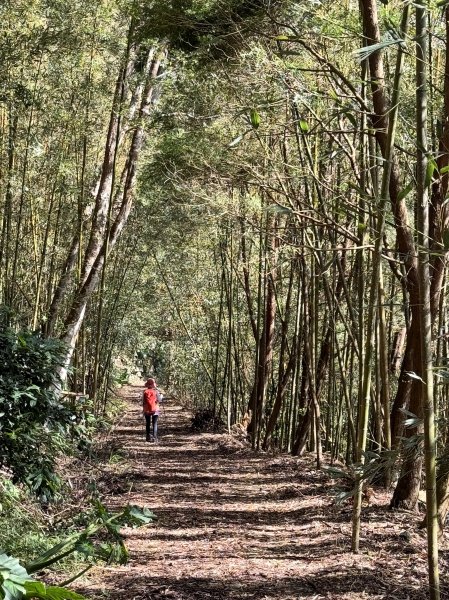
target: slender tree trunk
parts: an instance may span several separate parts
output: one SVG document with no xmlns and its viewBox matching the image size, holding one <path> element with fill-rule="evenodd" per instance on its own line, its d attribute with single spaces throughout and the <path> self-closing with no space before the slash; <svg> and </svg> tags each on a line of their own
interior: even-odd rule
<svg viewBox="0 0 449 600">
<path fill-rule="evenodd" d="M 419 304 L 420 300 L 419 293 L 417 262 L 417 255 L 412 231 L 409 226 L 407 207 L 400 193 L 400 179 L 397 165 L 392 160 L 389 187 L 389 194 L 395 222 L 398 249 L 404 261 L 411 314 L 411 328 L 408 334 L 404 362 L 398 387 L 393 405 L 392 423 L 403 423 L 403 414 L 395 412 L 409 405 L 410 397 L 418 406 L 410 405 L 410 410 L 417 408 L 419 413 L 419 397 L 411 389 L 417 386 L 407 373 L 415 373 L 416 365 L 420 365 Z M 371 53 L 368 58 L 373 106 L 374 110 L 373 121 L 376 139 L 383 157 L 387 156 L 388 140 L 387 136 L 389 107 L 385 87 L 382 53 L 378 50 Z M 421 462 L 411 457 L 404 465 L 392 501 L 392 506 L 406 505 L 409 507 L 416 504 L 421 476 Z M 365 39 L 370 44 L 380 43 L 380 36 L 377 13 L 376 0 L 360 0 Z M 403 10 L 403 23 L 409 7 L 408 3 Z M 392 430 L 393 443 L 397 437 L 397 431 Z M 392 103 L 391 110 L 395 110 L 397 104 Z M 402 52 L 399 47 L 398 57 Z M 404 370 L 407 364 L 409 371 Z M 408 434 L 414 434 L 411 429 Z"/>
<path fill-rule="evenodd" d="M 293 369 L 296 358 L 294 351 L 291 352 L 287 363 L 285 367 L 284 366 L 287 349 L 288 337 L 287 339 L 290 311 L 290 307 L 295 269 L 292 263 L 290 273 L 289 284 L 281 330 L 281 346 L 279 352 L 279 358 L 278 381 L 276 397 L 266 428 L 265 435 L 262 447 L 266 449 L 280 415 L 288 381 Z"/>
<path fill-rule="evenodd" d="M 399 87 L 403 68 L 403 51 L 399 47 L 393 88 L 392 107 L 387 119 L 387 106 L 383 83 L 384 75 L 381 55 L 379 51 L 372 53 L 369 58 L 373 103 L 376 109 L 376 116 L 382 120 L 382 125 L 387 127 L 382 133 L 382 143 L 381 147 L 384 163 L 376 221 L 377 228 L 373 258 L 372 276 L 373 280 L 369 300 L 363 375 L 362 394 L 360 400 L 357 455 L 356 459 L 358 463 L 363 464 L 366 446 L 371 388 L 372 353 L 374 340 L 375 319 L 377 310 L 378 286 L 379 275 L 381 267 L 382 248 L 385 224 L 385 216 L 389 190 L 391 195 L 391 182 L 394 171 L 393 154 L 399 101 L 400 97 Z M 356 492 L 354 501 L 352 543 L 353 552 L 359 552 L 360 525 L 363 481 L 361 475 L 356 479 Z M 377 19 L 377 11 L 375 2 L 362 2 L 365 28 L 365 34 L 371 44 L 379 38 L 379 33 Z M 408 5 L 404 8 L 401 26 L 402 33 L 407 30 L 409 9 Z"/>
<path fill-rule="evenodd" d="M 447 263 L 447 244 L 444 240 L 444 234 L 449 228 L 449 213 L 446 199 L 449 178 L 447 173 L 440 174 L 449 165 L 449 7 L 447 5 L 444 14 L 446 31 L 444 84 L 444 110 L 441 137 L 439 141 L 439 151 L 437 162 L 440 175 L 432 186 L 432 199 L 430 210 L 429 237 L 433 247 L 432 281 L 431 292 L 431 307 L 433 323 L 437 322 L 443 280 Z M 438 467 L 437 488 L 437 499 L 438 503 L 440 536 L 442 534 L 449 510 L 449 470 L 443 460 Z M 445 453 L 449 447 L 449 437 L 446 435 Z"/>
<path fill-rule="evenodd" d="M 267 387 L 272 364 L 276 309 L 275 286 L 277 263 L 277 245 L 275 221 L 272 214 L 266 217 L 264 252 L 264 258 L 261 265 L 265 274 L 265 300 L 260 318 L 262 322 L 262 330 L 258 343 L 256 371 L 252 394 L 252 417 L 249 429 L 255 441 L 255 446 L 259 448 L 264 405 Z"/>
<path fill-rule="evenodd" d="M 421 0 L 415 4 L 416 16 L 416 82 L 417 116 L 416 126 L 417 132 L 417 195 L 419 243 L 419 262 L 420 290 L 422 299 L 420 320 L 421 330 L 422 363 L 421 370 L 421 394 L 424 417 L 424 439 L 426 482 L 426 503 L 429 579 L 429 592 L 431 600 L 439 600 L 440 596 L 438 561 L 438 516 L 436 494 L 436 460 L 433 379 L 431 290 L 429 262 L 431 258 L 429 232 L 429 198 L 426 180 L 427 164 L 427 71 L 428 53 L 427 20 L 428 16 L 426 0 Z"/>
<path fill-rule="evenodd" d="M 4 291 L 4 302 L 7 307 L 12 305 L 13 292 L 12 281 L 10 275 L 12 266 L 11 265 L 12 214 L 13 198 L 13 184 L 15 161 L 15 149 L 17 133 L 18 116 L 10 104 L 8 112 L 9 121 L 8 134 L 8 161 L 7 176 L 5 198 L 5 205 L 1 251 L 1 255 L 4 261 L 3 279 Z"/>
</svg>

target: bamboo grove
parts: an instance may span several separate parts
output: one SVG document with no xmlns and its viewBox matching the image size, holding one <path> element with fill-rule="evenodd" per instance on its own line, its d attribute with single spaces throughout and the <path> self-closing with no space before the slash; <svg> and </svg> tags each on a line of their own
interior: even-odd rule
<svg viewBox="0 0 449 600">
<path fill-rule="evenodd" d="M 448 507 L 448 313 L 446 283 L 449 150 L 449 10 L 447 3 L 362 0 L 283 2 L 174 2 L 164 7 L 151 3 L 76 0 L 69 9 L 61 1 L 6 2 L 2 7 L 0 126 L 0 177 L 1 195 L 0 294 L 12 322 L 63 340 L 68 348 L 62 376 L 70 365 L 67 388 L 93 397 L 95 413 L 103 412 L 116 372 L 136 359 L 184 401 L 212 411 L 228 428 L 245 423 L 254 449 L 277 449 L 298 455 L 313 451 L 319 467 L 324 456 L 347 465 L 363 465 L 357 472 L 353 548 L 357 551 L 361 488 L 366 477 L 392 488 L 392 507 L 415 509 L 426 467 L 429 540 L 435 539 L 435 484 L 439 528 L 443 527 Z M 432 584 L 438 594 L 437 573 Z"/>
</svg>

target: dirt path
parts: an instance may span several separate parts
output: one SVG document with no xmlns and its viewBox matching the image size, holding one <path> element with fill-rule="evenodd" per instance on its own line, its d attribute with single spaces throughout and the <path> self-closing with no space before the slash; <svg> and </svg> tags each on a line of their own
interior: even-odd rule
<svg viewBox="0 0 449 600">
<path fill-rule="evenodd" d="M 115 431 L 114 445 L 118 443 L 125 449 L 126 461 L 111 462 L 107 473 L 108 491 L 106 502 L 111 508 L 129 503 L 152 508 L 159 518 L 155 525 L 126 531 L 126 542 L 130 552 L 130 562 L 124 567 L 107 567 L 97 571 L 82 588 L 93 598 L 141 600 L 145 599 L 202 600 L 214 599 L 243 600 L 399 599 L 420 600 L 426 598 L 426 562 L 424 537 L 415 531 L 416 518 L 403 513 L 391 514 L 383 504 L 385 499 L 377 497 L 373 506 L 365 508 L 363 518 L 362 554 L 355 556 L 349 552 L 351 506 L 332 506 L 331 483 L 323 473 L 316 472 L 309 460 L 284 456 L 256 455 L 226 435 L 196 434 L 189 429 L 189 416 L 180 407 L 168 401 L 160 421 L 161 443 L 157 447 L 144 441 L 139 401 L 142 388 L 128 387 L 129 410 Z"/>
</svg>

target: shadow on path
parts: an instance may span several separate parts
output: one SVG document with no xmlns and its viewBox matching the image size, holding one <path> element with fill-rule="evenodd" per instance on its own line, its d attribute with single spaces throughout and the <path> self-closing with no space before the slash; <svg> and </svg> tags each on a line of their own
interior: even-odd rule
<svg viewBox="0 0 449 600">
<path fill-rule="evenodd" d="M 189 414 L 171 401 L 166 403 L 160 418 L 161 443 L 157 445 L 144 442 L 140 405 L 141 387 L 127 388 L 129 409 L 115 431 L 114 447 L 121 447 L 126 460 L 111 465 L 98 483 L 111 509 L 129 503 L 151 508 L 159 516 L 156 524 L 144 528 L 124 530 L 131 558 L 127 566 L 98 569 L 82 588 L 90 597 L 115 599 L 232 600 L 243 599 L 278 600 L 319 599 L 352 600 L 372 599 L 425 600 L 425 557 L 412 552 L 388 521 L 393 516 L 382 507 L 368 507 L 364 513 L 363 552 L 359 555 L 350 555 L 351 507 L 333 507 L 329 479 L 314 469 L 312 460 L 252 453 L 246 445 L 226 435 L 191 432 Z"/>
</svg>

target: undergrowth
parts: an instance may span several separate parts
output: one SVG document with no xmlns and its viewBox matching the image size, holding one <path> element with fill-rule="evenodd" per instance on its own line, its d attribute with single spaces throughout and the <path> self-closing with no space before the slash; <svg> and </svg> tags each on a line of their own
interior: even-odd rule
<svg viewBox="0 0 449 600">
<path fill-rule="evenodd" d="M 226 430 L 225 425 L 221 419 L 213 413 L 212 409 L 205 408 L 201 408 L 196 410 L 192 418 L 191 424 L 193 431 L 206 432 L 222 432 Z"/>
<path fill-rule="evenodd" d="M 43 552 L 59 541 L 58 535 L 49 533 L 48 520 L 39 505 L 29 492 L 13 484 L 8 479 L 4 478 L 0 480 L 0 548 L 11 555 L 17 556 L 26 561 Z"/>
<path fill-rule="evenodd" d="M 89 498 L 96 495 L 97 490 L 93 490 L 91 485 L 80 494 L 84 497 L 83 513 L 72 514 L 71 502 L 72 486 L 65 484 L 73 473 L 73 467 L 77 460 L 73 457 L 66 457 L 62 455 L 57 461 L 56 473 L 63 487 L 60 494 L 49 503 L 42 504 L 30 488 L 25 485 L 13 483 L 7 471 L 0 478 L 0 549 L 9 555 L 18 557 L 21 561 L 26 562 L 42 554 L 62 540 L 76 528 L 83 525 L 89 513 Z M 76 426 L 84 431 L 83 439 L 85 443 L 81 445 L 78 439 L 78 458 L 83 462 L 109 462 L 121 451 L 112 443 L 101 443 L 100 438 L 113 427 L 123 410 L 123 400 L 117 395 L 111 395 L 107 405 L 108 413 L 104 416 L 95 418 L 90 410 L 90 406 L 86 406 L 87 410 L 82 421 Z M 68 571 L 84 560 L 75 553 L 57 565 L 57 571 Z M 64 519 L 58 519 L 58 512 L 64 513 Z M 100 452 L 104 445 L 104 455 Z"/>
</svg>

